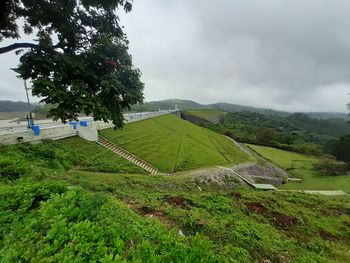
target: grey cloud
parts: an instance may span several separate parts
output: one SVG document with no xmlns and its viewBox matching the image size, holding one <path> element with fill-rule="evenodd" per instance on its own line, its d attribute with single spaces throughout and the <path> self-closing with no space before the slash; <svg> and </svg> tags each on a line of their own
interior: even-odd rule
<svg viewBox="0 0 350 263">
<path fill-rule="evenodd" d="M 218 101 L 296 111 L 346 111 L 346 104 L 350 99 L 348 95 L 350 91 L 350 36 L 349 32 L 350 18 L 350 1 L 346 0 L 219 0 L 215 1 L 205 0 L 152 0 L 146 1 L 134 0 L 134 10 L 130 13 L 121 15 L 121 20 L 130 41 L 130 51 L 134 58 L 134 64 L 142 70 L 142 78 L 146 85 L 145 93 L 147 101 L 168 98 L 193 99 L 203 103 L 210 103 Z M 0 85 L 2 98 L 8 81 L 9 77 L 5 75 Z M 0 62 L 1 69 L 7 66 Z M 13 55 L 11 61 L 18 59 Z"/>
<path fill-rule="evenodd" d="M 157 99 L 169 97 L 192 98 L 205 102 L 222 101 L 291 110 L 331 110 L 345 111 L 348 97 L 350 78 L 349 70 L 350 62 L 350 36 L 347 29 L 350 24 L 350 1 L 306 0 L 283 1 L 277 0 L 255 1 L 251 0 L 191 1 L 180 0 L 176 1 L 159 1 L 135 1 L 134 14 L 123 17 L 136 63 L 144 73 L 143 79 L 146 83 L 146 99 Z M 148 51 L 140 52 L 141 48 Z"/>
</svg>

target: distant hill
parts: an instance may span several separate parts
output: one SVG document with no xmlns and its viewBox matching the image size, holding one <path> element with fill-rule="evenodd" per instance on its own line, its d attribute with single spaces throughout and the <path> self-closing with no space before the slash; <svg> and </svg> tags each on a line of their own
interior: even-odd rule
<svg viewBox="0 0 350 263">
<path fill-rule="evenodd" d="M 23 112 L 28 111 L 28 104 L 24 102 L 18 101 L 17 102 L 13 101 L 0 101 L 0 112 Z"/>
<path fill-rule="evenodd" d="M 321 119 L 346 119 L 348 118 L 348 114 L 344 113 L 336 112 L 308 112 L 304 114 L 306 114 L 310 117 L 312 118 Z"/>
<path fill-rule="evenodd" d="M 223 111 L 228 112 L 243 112 L 241 111 L 255 112 L 260 113 L 265 115 L 280 116 L 287 116 L 291 114 L 292 113 L 287 112 L 274 110 L 270 109 L 258 108 L 249 106 L 233 104 L 225 103 L 214 103 L 216 104 L 212 104 L 206 105 L 209 107 L 214 109 Z"/>
<path fill-rule="evenodd" d="M 174 109 L 176 105 L 180 109 L 188 110 L 189 109 L 213 109 L 226 112 L 242 112 L 244 111 L 260 113 L 265 115 L 272 116 L 286 117 L 292 115 L 294 112 L 279 111 L 271 109 L 253 107 L 251 106 L 242 105 L 226 103 L 202 104 L 196 102 L 191 100 L 167 99 L 167 100 L 147 102 L 141 105 L 135 105 L 132 109 L 136 111 L 152 110 L 165 109 Z M 333 112 L 302 112 L 312 118 L 317 119 L 347 119 L 348 117 L 347 113 Z"/>
<path fill-rule="evenodd" d="M 225 103 L 201 104 L 191 100 L 171 99 L 156 101 L 147 102 L 143 104 L 138 104 L 133 106 L 131 110 L 134 111 L 150 111 L 172 109 L 177 108 L 186 110 L 189 109 L 212 109 L 227 112 L 242 112 L 244 111 L 260 113 L 265 115 L 272 116 L 286 117 L 294 113 L 291 112 L 279 111 L 271 109 L 261 108 L 243 105 Z M 24 112 L 28 111 L 28 106 L 26 102 L 18 101 L 0 101 L 0 112 Z M 302 112 L 312 118 L 317 119 L 347 119 L 348 115 L 346 113 L 334 112 Z M 32 103 L 33 108 L 37 107 L 40 104 L 36 103 Z"/>
<path fill-rule="evenodd" d="M 182 109 L 200 109 L 209 108 L 205 105 L 202 105 L 196 102 L 189 100 L 169 99 L 168 100 L 156 101 L 147 102 L 143 104 L 139 104 L 132 106 L 132 110 L 140 111 L 155 110 L 162 109 L 160 110 L 174 109 L 177 105 L 177 108 Z"/>
</svg>

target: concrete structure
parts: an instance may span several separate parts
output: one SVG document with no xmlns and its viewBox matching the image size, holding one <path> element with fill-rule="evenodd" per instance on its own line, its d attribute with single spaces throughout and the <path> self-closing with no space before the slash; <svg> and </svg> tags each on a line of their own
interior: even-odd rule
<svg viewBox="0 0 350 263">
<path fill-rule="evenodd" d="M 89 141 L 98 141 L 98 133 L 97 129 L 89 127 L 85 127 L 80 125 L 76 127 L 77 133 L 77 135 L 82 138 Z"/>
<path fill-rule="evenodd" d="M 29 142 L 34 142 L 44 140 L 56 140 L 77 135 L 89 141 L 98 141 L 98 130 L 100 130 L 114 127 L 113 123 L 110 122 L 106 123 L 102 121 L 94 121 L 92 117 L 87 117 L 83 118 L 79 118 L 79 122 L 76 121 L 64 124 L 61 122 L 49 120 L 44 120 L 36 121 L 36 130 L 27 128 L 27 122 L 16 122 L 4 121 L 0 122 L 0 145 L 5 145 Z M 165 110 L 165 111 L 130 113 L 124 114 L 125 124 L 163 115 L 176 112 L 175 110 Z"/>
<path fill-rule="evenodd" d="M 230 174 L 233 174 L 238 177 L 244 182 L 248 185 L 254 188 L 254 189 L 267 190 L 277 190 L 273 185 L 269 184 L 257 184 L 253 182 L 244 176 L 233 169 L 231 168 L 220 166 L 218 166 L 218 167 L 228 171 L 232 173 Z"/>
<path fill-rule="evenodd" d="M 341 190 L 280 190 L 278 191 L 290 192 L 294 192 L 310 194 L 316 194 L 328 196 L 337 196 L 350 195 Z"/>
</svg>

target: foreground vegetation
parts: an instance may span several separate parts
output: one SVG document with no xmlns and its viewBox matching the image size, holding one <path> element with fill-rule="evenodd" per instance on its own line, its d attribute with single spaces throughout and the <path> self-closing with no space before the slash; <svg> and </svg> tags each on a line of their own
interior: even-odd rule
<svg viewBox="0 0 350 263">
<path fill-rule="evenodd" d="M 0 178 L 5 178 L 9 180 L 14 180 L 25 175 L 32 175 L 30 174 L 43 175 L 66 171 L 72 169 L 79 170 L 103 172 L 116 172 L 121 173 L 125 172 L 138 173 L 145 173 L 142 169 L 126 160 L 114 154 L 105 148 L 95 143 L 86 141 L 77 137 L 73 137 L 57 141 L 48 141 L 44 143 L 36 144 L 23 144 L 0 147 Z"/>
<path fill-rule="evenodd" d="M 350 194 L 350 174 L 334 176 L 320 173 L 315 169 L 315 165 L 324 160 L 320 159 L 319 157 L 303 155 L 269 147 L 253 145 L 249 145 L 253 150 L 282 168 L 287 169 L 290 174 L 303 180 L 300 182 L 290 182 L 281 186 L 281 189 L 320 190 L 336 190 L 340 189 Z"/>
<path fill-rule="evenodd" d="M 350 206 L 348 197 L 332 198 L 302 194 L 263 192 L 241 189 L 232 190 L 224 186 L 208 184 L 201 184 L 189 176 L 160 176 L 98 173 L 74 170 L 43 178 L 29 177 L 20 179 L 15 182 L 1 182 L 0 187 L 0 256 L 3 262 L 126 262 L 261 262 L 269 260 L 273 262 L 348 262 L 350 258 L 348 251 L 350 243 Z"/>
<path fill-rule="evenodd" d="M 164 172 L 169 172 L 182 171 L 202 167 L 208 167 L 218 165 L 223 165 L 236 164 L 250 160 L 249 156 L 247 155 L 234 145 L 230 139 L 204 128 L 196 126 L 173 115 L 170 114 L 133 123 L 126 125 L 123 130 L 116 131 L 111 129 L 101 131 L 101 135 L 132 153 L 145 160 Z"/>
<path fill-rule="evenodd" d="M 31 145 L 27 144 L 0 147 L 0 262 L 281 262 L 309 263 L 314 262 L 349 262 L 350 232 L 350 197 L 328 197 L 286 192 L 263 192 L 243 188 L 235 177 L 227 175 L 220 181 L 201 180 L 199 176 L 184 172 L 167 176 L 142 174 L 143 171 L 100 146 L 77 138 L 70 138 L 64 140 Z M 212 133 L 182 121 L 175 117 L 153 120 L 153 126 L 148 122 L 140 122 L 149 136 L 145 137 L 132 128 L 133 138 L 140 138 L 148 148 L 157 133 L 160 139 L 165 133 L 173 139 L 180 134 L 187 139 L 183 152 L 197 153 L 189 147 L 208 150 L 212 149 L 208 142 L 217 142 L 215 149 L 236 159 L 236 148 L 230 148 L 233 143 L 220 136 L 210 141 Z M 127 135 L 123 131 L 115 133 L 128 144 Z M 287 157 L 281 155 L 280 165 L 288 166 Z M 162 147 L 171 146 L 170 142 L 161 140 Z M 198 161 L 190 159 L 197 166 Z"/>
</svg>

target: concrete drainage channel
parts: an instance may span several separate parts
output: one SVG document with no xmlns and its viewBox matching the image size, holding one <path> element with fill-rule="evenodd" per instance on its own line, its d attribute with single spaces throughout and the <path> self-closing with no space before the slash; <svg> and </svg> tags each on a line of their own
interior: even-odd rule
<svg viewBox="0 0 350 263">
<path fill-rule="evenodd" d="M 341 190 L 281 190 L 270 184 L 256 184 L 237 172 L 233 169 L 227 167 L 217 166 L 220 168 L 228 171 L 238 177 L 248 185 L 255 189 L 264 190 L 275 190 L 281 192 L 295 192 L 309 194 L 315 194 L 329 196 L 339 196 L 348 195 L 348 194 Z"/>
<path fill-rule="evenodd" d="M 267 190 L 276 190 L 278 189 L 274 186 L 270 184 L 257 184 L 249 180 L 240 174 L 238 173 L 234 170 L 233 169 L 221 166 L 218 166 L 219 168 L 224 169 L 231 172 L 232 173 L 238 177 L 242 180 L 247 184 L 252 187 L 256 189 Z"/>
<path fill-rule="evenodd" d="M 156 174 L 159 172 L 157 168 L 148 163 L 134 155 L 130 153 L 124 149 L 116 145 L 105 138 L 99 135 L 98 140 L 98 144 L 99 144 L 108 149 L 114 153 L 127 160 L 133 163 L 143 169 L 152 174 Z"/>
</svg>

